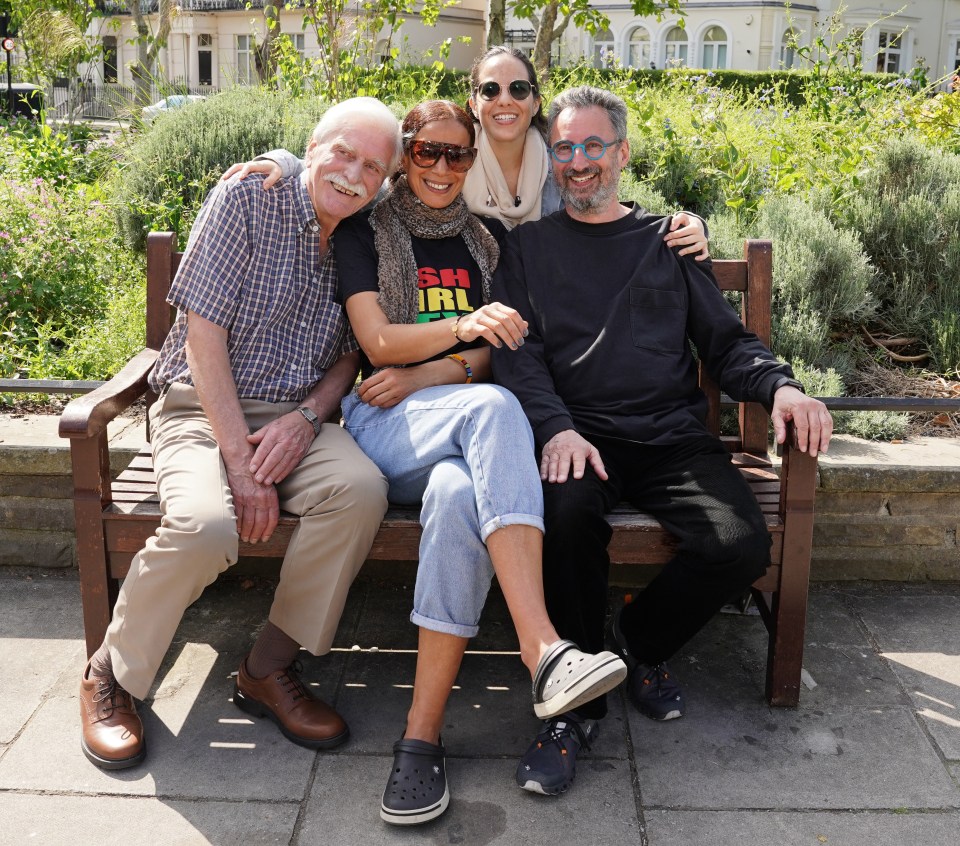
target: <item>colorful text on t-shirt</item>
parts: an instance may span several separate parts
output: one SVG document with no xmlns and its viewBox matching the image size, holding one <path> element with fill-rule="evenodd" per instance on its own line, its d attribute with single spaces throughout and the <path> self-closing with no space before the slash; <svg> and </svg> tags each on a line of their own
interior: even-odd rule
<svg viewBox="0 0 960 846">
<path fill-rule="evenodd" d="M 418 322 L 423 323 L 456 316 L 474 311 L 473 306 L 469 303 L 468 292 L 471 288 L 470 272 L 464 268 L 446 268 L 420 267 L 418 271 L 419 302 L 418 309 Z"/>
</svg>

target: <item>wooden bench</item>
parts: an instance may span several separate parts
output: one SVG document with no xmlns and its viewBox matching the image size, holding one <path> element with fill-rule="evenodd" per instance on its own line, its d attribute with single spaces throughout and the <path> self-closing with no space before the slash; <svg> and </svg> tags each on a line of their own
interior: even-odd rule
<svg viewBox="0 0 960 846">
<path fill-rule="evenodd" d="M 149 444 L 144 446 L 125 471 L 110 480 L 107 424 L 139 398 L 154 399 L 146 380 L 170 327 L 174 313 L 165 299 L 180 259 L 172 233 L 152 233 L 148 236 L 146 346 L 114 378 L 94 391 L 71 401 L 60 418 L 59 433 L 71 442 L 77 548 L 87 652 L 92 653 L 102 642 L 121 580 L 129 568 L 132 557 L 159 526 L 160 514 Z M 798 704 L 812 538 L 816 461 L 786 444 L 779 478 L 767 456 L 769 415 L 757 404 L 739 405 L 739 436 L 725 438 L 737 464 L 750 484 L 764 512 L 773 539 L 771 568 L 752 588 L 769 634 L 766 692 L 770 704 L 785 706 Z M 745 260 L 713 262 L 715 273 L 722 289 L 742 292 L 744 323 L 768 344 L 770 339 L 771 247 L 767 241 L 748 241 L 745 246 Z M 614 565 L 657 565 L 669 559 L 674 540 L 651 518 L 623 505 L 611 517 L 614 533 L 609 549 Z M 420 532 L 416 509 L 391 509 L 386 516 L 368 557 L 373 560 L 416 561 Z M 240 556 L 282 558 L 297 518 L 285 514 L 269 543 L 241 544 Z M 719 433 L 721 395 L 704 372 L 700 379 L 710 401 L 709 426 Z"/>
</svg>

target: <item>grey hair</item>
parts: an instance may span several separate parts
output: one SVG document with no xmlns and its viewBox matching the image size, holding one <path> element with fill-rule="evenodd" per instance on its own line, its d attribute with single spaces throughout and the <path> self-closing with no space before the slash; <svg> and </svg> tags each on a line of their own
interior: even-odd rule
<svg viewBox="0 0 960 846">
<path fill-rule="evenodd" d="M 392 137 L 394 142 L 394 150 L 391 162 L 387 163 L 388 167 L 387 172 L 391 173 L 395 170 L 403 151 L 399 121 L 389 108 L 376 98 L 370 97 L 354 97 L 333 105 L 326 111 L 312 132 L 311 139 L 317 143 L 322 143 L 348 125 L 358 117 L 364 116 L 381 125 L 384 132 Z"/>
<path fill-rule="evenodd" d="M 551 101 L 548 118 L 548 137 L 551 137 L 556 122 L 561 112 L 567 109 L 579 110 L 597 106 L 606 111 L 614 130 L 617 139 L 627 139 L 627 109 L 623 100 L 609 91 L 589 86 L 580 86 L 563 91 Z"/>
</svg>

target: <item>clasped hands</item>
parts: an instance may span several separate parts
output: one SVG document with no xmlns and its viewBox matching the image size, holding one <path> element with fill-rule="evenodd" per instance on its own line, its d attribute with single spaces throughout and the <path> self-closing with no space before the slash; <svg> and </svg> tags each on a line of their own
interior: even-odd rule
<svg viewBox="0 0 960 846">
<path fill-rule="evenodd" d="M 253 448 L 252 457 L 248 451 L 244 461 L 225 462 L 236 516 L 238 533 L 242 541 L 253 543 L 269 540 L 279 520 L 279 499 L 275 485 L 283 480 L 301 461 L 309 449 L 315 437 L 312 426 L 299 412 L 293 411 L 272 421 L 246 438 L 248 445 Z"/>
</svg>

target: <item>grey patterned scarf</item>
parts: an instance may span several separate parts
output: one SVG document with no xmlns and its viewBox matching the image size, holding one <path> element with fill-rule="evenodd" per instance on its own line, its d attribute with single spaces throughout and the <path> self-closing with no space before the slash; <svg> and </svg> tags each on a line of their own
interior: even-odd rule
<svg viewBox="0 0 960 846">
<path fill-rule="evenodd" d="M 411 236 L 428 239 L 439 239 L 460 235 L 480 269 L 482 280 L 482 302 L 490 302 L 490 282 L 499 258 L 499 245 L 484 225 L 468 209 L 461 194 L 446 208 L 433 209 L 421 202 L 410 189 L 405 174 L 396 178 L 387 196 L 377 204 L 370 216 L 378 258 L 379 303 L 388 319 L 395 324 L 416 323 L 418 312 L 418 270 L 412 248 Z"/>
</svg>

